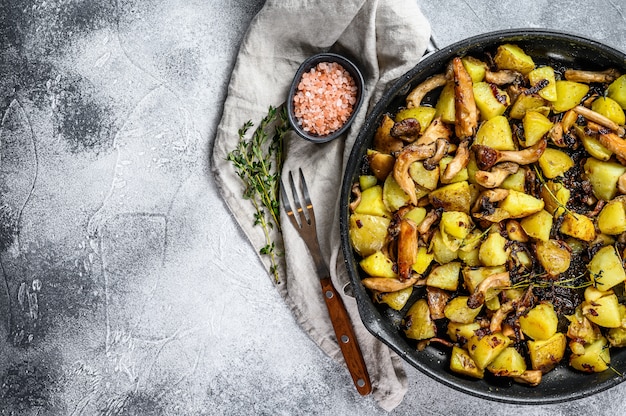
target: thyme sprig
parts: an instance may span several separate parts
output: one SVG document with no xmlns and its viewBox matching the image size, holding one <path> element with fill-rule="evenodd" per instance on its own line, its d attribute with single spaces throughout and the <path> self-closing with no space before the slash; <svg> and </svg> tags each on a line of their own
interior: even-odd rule
<svg viewBox="0 0 626 416">
<path fill-rule="evenodd" d="M 469 233 L 466 237 L 461 240 L 461 242 L 460 246 L 462 247 L 467 246 L 471 247 L 475 244 L 482 240 L 490 231 L 493 226 L 493 223 L 478 235 L 474 236 Z M 471 236 L 475 238 L 469 239 L 467 238 Z"/>
<path fill-rule="evenodd" d="M 599 358 L 607 365 L 608 369 L 609 369 L 619 377 L 624 377 L 623 373 L 619 371 L 613 366 L 610 363 L 610 359 L 607 363 L 607 360 L 600 354 L 599 353 Z M 609 344 L 602 346 L 603 351 L 610 348 Z"/>
<path fill-rule="evenodd" d="M 272 238 L 271 230 L 281 231 L 279 207 L 279 192 L 280 174 L 283 163 L 283 138 L 290 128 L 285 108 L 279 109 L 270 105 L 267 115 L 261 120 L 249 139 L 247 137 L 249 130 L 255 125 L 249 119 L 238 131 L 238 142 L 236 148 L 227 154 L 227 159 L 234 165 L 237 174 L 244 186 L 242 197 L 250 201 L 255 208 L 254 225 L 260 226 L 263 230 L 265 238 L 265 245 L 259 250 L 260 254 L 268 256 L 271 264 L 270 271 L 277 283 L 280 279 L 277 258 L 280 255 Z"/>
<path fill-rule="evenodd" d="M 556 204 L 560 208 L 566 213 L 572 215 L 572 213 L 570 209 L 558 199 L 548 185 L 548 184 L 536 165 L 533 165 L 536 174 L 543 187 L 553 199 Z M 577 222 L 579 220 L 574 214 L 573 217 Z"/>
<path fill-rule="evenodd" d="M 544 288 L 552 286 L 556 286 L 568 289 L 581 289 L 592 285 L 592 281 L 587 281 L 580 283 L 575 283 L 586 275 L 584 273 L 574 277 L 560 280 L 545 280 L 544 278 L 548 276 L 547 273 L 536 274 L 534 273 L 529 273 L 522 276 L 524 279 L 510 286 L 509 289 L 516 289 L 525 288 L 531 285 L 535 287 Z"/>
</svg>

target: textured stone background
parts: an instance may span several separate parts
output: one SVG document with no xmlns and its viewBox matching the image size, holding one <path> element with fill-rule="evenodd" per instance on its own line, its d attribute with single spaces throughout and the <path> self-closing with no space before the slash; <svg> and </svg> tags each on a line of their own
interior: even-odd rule
<svg viewBox="0 0 626 416">
<path fill-rule="evenodd" d="M 2 0 L 0 7 L 0 359 L 0 415 L 95 415 L 384 414 L 371 399 L 359 397 L 345 370 L 323 355 L 296 325 L 218 196 L 208 166 L 208 157 L 237 48 L 250 19 L 263 6 L 263 0 Z M 581 34 L 626 51 L 625 4 L 620 0 L 597 0 L 593 5 L 577 1 L 435 1 L 417 0 L 432 23 L 439 46 L 490 30 L 518 27 L 548 27 Z M 625 385 L 584 400 L 541 407 L 521 407 L 488 402 L 453 391 L 408 368 L 410 388 L 405 400 L 391 415 L 449 415 L 523 412 L 527 415 L 626 414 Z"/>
</svg>

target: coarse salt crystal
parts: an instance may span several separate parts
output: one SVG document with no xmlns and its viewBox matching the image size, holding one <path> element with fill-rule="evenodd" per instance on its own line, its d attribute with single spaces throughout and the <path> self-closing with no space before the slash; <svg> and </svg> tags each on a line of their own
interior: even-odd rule
<svg viewBox="0 0 626 416">
<path fill-rule="evenodd" d="M 357 88 L 352 76 L 339 63 L 322 62 L 303 75 L 297 86 L 297 92 L 293 98 L 294 110 L 298 123 L 306 131 L 319 136 L 325 136 L 339 129 L 349 118 L 353 111 L 353 107 L 356 102 Z"/>
</svg>

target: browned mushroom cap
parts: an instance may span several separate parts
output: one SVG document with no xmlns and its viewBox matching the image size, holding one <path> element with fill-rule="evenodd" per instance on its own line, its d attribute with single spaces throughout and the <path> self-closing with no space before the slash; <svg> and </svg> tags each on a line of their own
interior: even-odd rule
<svg viewBox="0 0 626 416">
<path fill-rule="evenodd" d="M 600 328 L 589 320 L 586 316 L 581 316 L 571 322 L 566 333 L 567 337 L 573 340 L 579 339 L 579 340 L 592 338 L 596 339 L 601 335 Z"/>
<path fill-rule="evenodd" d="M 440 214 L 438 210 L 434 209 L 428 212 L 426 216 L 418 226 L 417 231 L 418 235 L 422 235 L 427 233 L 430 229 L 440 218 Z"/>
<path fill-rule="evenodd" d="M 506 198 L 509 194 L 509 190 L 501 188 L 491 189 L 485 190 L 480 194 L 478 199 L 484 199 L 487 201 L 492 203 L 501 201 Z M 475 202 L 478 204 L 478 200 Z"/>
<path fill-rule="evenodd" d="M 409 145 L 403 148 L 401 152 L 397 155 L 393 170 L 393 176 L 397 183 L 409 197 L 412 204 L 417 205 L 417 200 L 415 183 L 409 173 L 409 167 L 413 162 L 427 159 L 433 156 L 436 150 L 436 144 L 435 142 L 426 145 L 422 145 L 415 143 Z"/>
<path fill-rule="evenodd" d="M 509 272 L 504 272 L 500 273 L 496 273 L 486 278 L 481 282 L 478 285 L 475 290 L 470 296 L 467 302 L 468 307 L 475 309 L 484 304 L 486 293 L 489 289 L 496 288 L 506 288 L 510 286 L 511 282 Z"/>
<path fill-rule="evenodd" d="M 595 202 L 595 204 L 592 210 L 589 211 L 585 213 L 585 217 L 586 216 L 590 218 L 595 218 L 602 210 L 607 203 L 607 201 L 600 199 Z M 620 196 L 624 198 L 624 195 Z M 591 203 L 591 200 L 587 201 Z M 618 185 L 619 188 L 619 183 Z M 618 198 L 613 198 L 616 199 Z M 618 181 L 619 182 L 619 178 Z"/>
<path fill-rule="evenodd" d="M 511 162 L 502 162 L 495 166 L 489 171 L 484 171 L 480 170 L 475 173 L 475 178 L 478 184 L 486 188 L 498 188 L 507 177 L 517 172 L 519 168 L 518 164 Z"/>
<path fill-rule="evenodd" d="M 438 138 L 435 143 L 436 148 L 435 153 L 433 156 L 429 158 L 424 161 L 424 167 L 428 170 L 432 170 L 436 168 L 441 160 L 448 152 L 450 144 L 446 139 Z"/>
<path fill-rule="evenodd" d="M 560 122 L 564 133 L 569 133 L 571 128 L 573 127 L 576 122 L 578 117 L 578 114 L 573 110 L 570 110 L 566 111 L 562 118 Z"/>
<path fill-rule="evenodd" d="M 505 227 L 509 240 L 513 241 L 522 242 L 524 243 L 529 241 L 529 237 L 525 231 L 521 226 L 520 221 L 513 219 L 511 219 L 506 222 Z"/>
<path fill-rule="evenodd" d="M 562 122 L 559 121 L 554 124 L 548 133 L 548 136 L 553 143 L 558 147 L 567 147 L 564 138 L 564 131 Z"/>
<path fill-rule="evenodd" d="M 585 83 L 608 83 L 612 82 L 620 76 L 620 72 L 613 68 L 611 68 L 604 71 L 587 71 L 583 70 L 569 69 L 564 72 L 564 76 L 566 80 L 571 81 Z"/>
<path fill-rule="evenodd" d="M 405 142 L 410 143 L 414 142 L 419 136 L 421 130 L 421 126 L 418 120 L 411 118 L 407 118 L 395 123 L 392 127 L 390 131 L 391 136 L 395 138 L 399 139 Z"/>
<path fill-rule="evenodd" d="M 419 145 L 423 145 L 430 144 L 441 138 L 448 140 L 450 139 L 452 133 L 450 130 L 442 120 L 440 116 L 435 118 L 415 143 Z"/>
<path fill-rule="evenodd" d="M 501 305 L 499 309 L 494 313 L 491 319 L 489 328 L 492 333 L 502 331 L 502 324 L 504 320 L 508 315 L 508 314 L 514 310 L 514 300 L 510 300 L 505 303 Z"/>
<path fill-rule="evenodd" d="M 509 190 L 501 188 L 497 188 L 493 189 L 486 189 L 479 194 L 474 205 L 471 210 L 474 216 L 477 214 L 484 212 L 486 213 L 490 213 L 494 211 L 494 203 L 501 201 L 509 195 Z M 482 218 L 481 216 L 477 216 L 477 218 Z"/>
<path fill-rule="evenodd" d="M 456 56 L 452 62 L 454 80 L 455 102 L 455 132 L 458 138 L 467 138 L 473 136 L 478 125 L 478 110 L 475 102 L 473 90 L 473 83 L 471 78 L 464 66 L 461 59 Z"/>
<path fill-rule="evenodd" d="M 579 114 L 573 110 L 568 110 L 563 116 L 561 120 L 554 123 L 548 134 L 549 139 L 558 147 L 564 148 L 566 147 L 573 148 L 577 148 L 579 143 L 575 140 L 576 136 L 568 135 L 571 129 L 575 124 Z"/>
<path fill-rule="evenodd" d="M 487 189 L 480 193 L 474 204 L 471 211 L 474 218 L 491 222 L 496 223 L 509 218 L 511 216 L 509 212 L 494 205 L 494 203 L 501 201 L 509 195 L 509 191 L 501 188 L 496 188 L 494 189 Z"/>
<path fill-rule="evenodd" d="M 508 84 L 512 84 L 520 82 L 523 78 L 523 74 L 517 71 L 505 69 L 504 70 L 494 71 L 496 72 L 488 71 L 485 72 L 485 81 L 489 83 L 495 84 L 500 86 Z"/>
<path fill-rule="evenodd" d="M 400 280 L 407 280 L 411 275 L 412 266 L 416 260 L 418 248 L 418 237 L 416 227 L 412 221 L 406 219 L 402 219 L 399 226 L 397 263 L 398 267 L 398 273 Z"/>
<path fill-rule="evenodd" d="M 428 286 L 426 290 L 426 295 L 431 317 L 433 319 L 441 319 L 445 317 L 444 311 L 446 306 L 448 302 L 452 295 L 447 291 L 439 288 L 433 287 Z"/>
<path fill-rule="evenodd" d="M 393 292 L 398 291 L 417 284 L 419 280 L 417 276 L 401 281 L 400 279 L 385 277 L 367 277 L 362 280 L 363 285 L 367 288 L 371 290 L 382 292 Z"/>
<path fill-rule="evenodd" d="M 428 78 L 416 87 L 410 92 L 406 98 L 406 102 L 407 108 L 419 107 L 425 95 L 436 88 L 444 86 L 448 80 L 444 74 L 438 74 Z"/>
<path fill-rule="evenodd" d="M 527 384 L 531 386 L 536 386 L 540 384 L 542 377 L 542 370 L 527 370 L 520 375 L 512 378 L 516 381 L 520 383 Z"/>
<path fill-rule="evenodd" d="M 455 156 L 451 162 L 447 165 L 445 170 L 441 177 L 441 182 L 445 184 L 450 182 L 458 173 L 468 165 L 470 156 L 469 148 L 470 140 L 465 138 L 459 145 L 456 152 Z"/>
<path fill-rule="evenodd" d="M 497 163 L 504 162 L 513 162 L 522 165 L 530 164 L 535 162 L 541 157 L 547 146 L 547 140 L 544 138 L 532 146 L 522 150 L 516 151 L 500 151 L 487 146 L 474 144 L 471 148 L 475 151 L 477 165 L 480 170 L 488 170 Z"/>
<path fill-rule="evenodd" d="M 507 86 L 506 91 L 509 97 L 511 103 L 515 103 L 521 95 L 525 93 L 527 89 L 518 84 L 509 84 L 511 85 Z"/>
</svg>

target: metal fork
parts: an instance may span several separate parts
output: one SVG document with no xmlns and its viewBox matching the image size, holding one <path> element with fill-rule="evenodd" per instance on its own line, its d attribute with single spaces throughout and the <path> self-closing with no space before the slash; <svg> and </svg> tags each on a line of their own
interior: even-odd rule
<svg viewBox="0 0 626 416">
<path fill-rule="evenodd" d="M 291 222 L 304 241 L 314 261 L 316 271 L 320 279 L 323 295 L 336 336 L 347 366 L 357 390 L 362 396 L 370 393 L 372 389 L 371 383 L 361 350 L 357 342 L 351 322 L 342 300 L 331 281 L 329 270 L 323 259 L 319 244 L 313 207 L 302 170 L 299 169 L 301 191 L 305 206 L 304 210 L 291 170 L 289 174 L 289 182 L 296 210 L 292 210 L 284 185 L 281 180 L 281 192 L 284 208 Z"/>
</svg>

